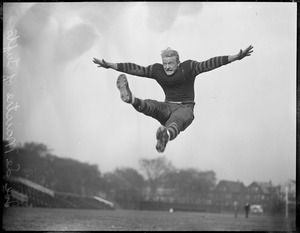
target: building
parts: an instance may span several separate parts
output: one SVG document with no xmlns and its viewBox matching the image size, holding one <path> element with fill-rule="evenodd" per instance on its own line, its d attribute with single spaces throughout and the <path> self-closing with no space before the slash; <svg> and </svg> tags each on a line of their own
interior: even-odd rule
<svg viewBox="0 0 300 233">
<path fill-rule="evenodd" d="M 238 209 L 241 209 L 244 205 L 246 201 L 245 197 L 246 195 L 246 188 L 243 183 L 239 181 L 235 181 L 221 180 L 212 192 L 211 194 L 211 198 L 212 204 L 217 208 L 215 209 L 219 212 L 226 211 L 233 211 L 234 207 L 234 202 L 237 202 L 238 206 Z"/>
<path fill-rule="evenodd" d="M 246 200 L 252 205 L 261 205 L 263 208 L 264 212 L 267 212 L 274 211 L 277 205 L 279 205 L 279 200 L 280 186 L 273 186 L 271 181 L 269 182 L 259 182 L 255 181 L 250 184 L 247 188 Z"/>
</svg>

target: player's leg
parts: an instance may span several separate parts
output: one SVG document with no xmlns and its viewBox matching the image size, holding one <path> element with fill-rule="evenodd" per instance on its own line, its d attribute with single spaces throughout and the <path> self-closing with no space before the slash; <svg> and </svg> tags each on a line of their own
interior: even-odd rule
<svg viewBox="0 0 300 233">
<path fill-rule="evenodd" d="M 181 107 L 173 111 L 165 125 L 170 135 L 170 140 L 174 140 L 178 135 L 179 133 L 183 131 L 193 122 L 194 118 L 194 113 L 193 108 L 194 110 L 194 104 L 188 104 L 186 105 L 181 105 Z"/>
<path fill-rule="evenodd" d="M 171 113 L 170 109 L 166 103 L 148 99 L 144 100 L 138 98 L 133 95 L 129 88 L 129 85 L 126 77 L 123 73 L 118 77 L 117 82 L 117 86 L 120 92 L 121 98 L 124 102 L 132 104 L 132 105 L 137 111 L 142 113 L 148 116 L 152 117 L 157 120 L 162 124 L 164 124 L 168 120 Z"/>
<path fill-rule="evenodd" d="M 180 105 L 173 105 L 171 106 L 172 112 L 168 120 L 165 124 L 165 126 L 162 126 L 158 128 L 156 136 L 157 138 L 157 143 L 156 148 L 158 152 L 164 152 L 165 149 L 168 142 L 175 139 L 181 131 L 183 131 L 191 124 L 194 119 L 193 108 L 194 108 L 194 104 L 190 104 L 192 105 Z"/>
<path fill-rule="evenodd" d="M 118 78 L 117 82 L 117 86 L 120 91 L 121 98 L 124 102 L 132 104 L 134 108 L 138 111 L 159 121 L 162 126 L 158 128 L 156 135 L 157 142 L 156 146 L 157 152 L 164 152 L 166 145 L 169 140 L 174 140 L 180 132 L 185 130 L 192 122 L 194 118 L 193 112 L 194 104 L 186 105 L 182 105 L 166 103 L 148 99 L 144 100 L 134 97 L 129 88 L 129 84 L 125 75 L 121 74 Z"/>
</svg>

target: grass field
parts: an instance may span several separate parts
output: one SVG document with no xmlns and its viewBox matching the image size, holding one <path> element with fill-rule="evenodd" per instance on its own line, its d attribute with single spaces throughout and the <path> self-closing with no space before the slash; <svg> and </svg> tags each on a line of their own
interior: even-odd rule
<svg viewBox="0 0 300 233">
<path fill-rule="evenodd" d="M 114 210 L 99 210 L 65 209 L 35 208 L 8 208 L 3 210 L 3 229 L 7 231 L 15 230 L 22 231 L 91 231 L 100 231 L 104 230 L 119 231 L 178 231 L 176 230 L 186 231 L 277 231 L 291 232 L 296 230 L 295 221 L 295 217 L 288 218 L 282 217 L 275 217 L 263 215 L 250 215 L 249 218 L 245 218 L 244 214 L 240 213 L 238 218 L 234 218 L 233 214 L 219 214 L 191 212 L 175 212 L 173 213 L 157 211 Z"/>
</svg>

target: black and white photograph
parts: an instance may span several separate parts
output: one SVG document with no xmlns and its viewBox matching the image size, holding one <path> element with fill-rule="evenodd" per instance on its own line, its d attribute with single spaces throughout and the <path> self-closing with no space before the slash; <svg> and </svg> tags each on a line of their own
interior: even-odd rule
<svg viewBox="0 0 300 233">
<path fill-rule="evenodd" d="M 297 11 L 296 2 L 101 2 L 16 2 L 2 2 L 3 40 L 3 90 L 2 229 L 6 231 L 273 231 L 296 232 L 296 183 L 298 142 L 297 137 Z"/>
</svg>

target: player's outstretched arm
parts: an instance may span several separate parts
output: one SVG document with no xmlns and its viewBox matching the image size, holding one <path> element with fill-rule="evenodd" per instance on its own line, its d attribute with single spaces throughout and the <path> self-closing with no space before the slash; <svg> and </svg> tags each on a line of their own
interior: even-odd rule
<svg viewBox="0 0 300 233">
<path fill-rule="evenodd" d="M 105 59 L 100 60 L 100 59 L 95 58 L 94 57 L 93 62 L 99 66 L 97 67 L 101 67 L 103 68 L 110 69 L 108 68 L 115 69 L 116 71 L 117 67 L 117 64 L 115 63 L 110 63 L 104 60 Z"/>
<path fill-rule="evenodd" d="M 245 49 L 243 50 L 241 49 L 238 54 L 234 55 L 230 55 L 228 58 L 228 61 L 231 62 L 238 60 L 240 60 L 248 56 L 250 56 L 253 51 L 253 46 L 251 45 L 249 46 Z"/>
<path fill-rule="evenodd" d="M 102 60 L 95 58 L 94 57 L 93 62 L 100 67 L 108 69 L 110 68 L 115 70 L 121 72 L 137 76 L 144 77 L 152 78 L 152 65 L 145 67 L 132 63 L 112 63 L 108 62 L 103 59 Z"/>
</svg>

